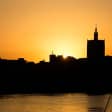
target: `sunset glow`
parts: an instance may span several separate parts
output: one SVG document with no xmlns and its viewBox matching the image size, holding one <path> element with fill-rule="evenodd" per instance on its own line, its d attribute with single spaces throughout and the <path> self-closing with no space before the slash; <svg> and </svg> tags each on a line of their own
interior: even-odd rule
<svg viewBox="0 0 112 112">
<path fill-rule="evenodd" d="M 37 62 L 44 59 L 44 60 L 48 61 L 49 55 L 52 51 L 52 50 L 58 55 L 62 54 L 65 57 L 69 55 L 78 58 L 82 57 L 86 57 L 86 49 L 87 39 L 93 39 L 93 34 L 96 23 L 98 25 L 99 39 L 105 39 L 106 45 L 106 55 L 112 55 L 112 4 L 112 0 L 93 0 L 95 1 L 87 0 L 0 0 L 0 56 L 1 58 L 12 59 L 16 59 L 22 57 L 26 59 L 26 60 L 33 61 Z"/>
</svg>

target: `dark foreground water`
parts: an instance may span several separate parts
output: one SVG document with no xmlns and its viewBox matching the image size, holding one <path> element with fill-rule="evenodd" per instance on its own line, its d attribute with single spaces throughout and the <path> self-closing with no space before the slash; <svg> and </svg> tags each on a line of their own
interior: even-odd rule
<svg viewBox="0 0 112 112">
<path fill-rule="evenodd" d="M 89 96 L 85 94 L 70 94 L 46 95 L 42 95 L 39 94 L 35 95 L 17 95 L 1 96 L 0 99 L 0 112 L 85 112 L 92 111 L 97 112 L 104 112 L 104 110 L 106 106 L 109 96 L 109 94 L 105 95 L 93 96 Z M 112 112 L 112 99 L 110 99 L 110 100 L 107 107 L 106 112 Z"/>
</svg>

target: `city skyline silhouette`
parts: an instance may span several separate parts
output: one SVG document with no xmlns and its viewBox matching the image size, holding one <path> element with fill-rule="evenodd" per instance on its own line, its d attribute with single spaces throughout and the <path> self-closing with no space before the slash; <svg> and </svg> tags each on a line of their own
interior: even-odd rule
<svg viewBox="0 0 112 112">
<path fill-rule="evenodd" d="M 49 61 L 48 62 L 52 61 L 54 57 L 55 60 L 56 57 L 61 59 L 58 60 L 67 60 L 67 58 L 73 58 L 71 59 L 75 58 L 73 59 L 89 58 L 94 58 L 92 59 L 97 58 L 104 58 L 105 55 L 106 57 L 105 52 L 105 39 L 103 40 L 99 40 L 99 34 L 98 36 L 97 26 L 95 26 L 95 29 L 93 35 L 93 39 L 89 40 L 87 38 L 87 43 L 86 47 L 87 45 L 87 50 L 86 57 L 76 58 L 75 56 L 71 56 L 71 54 L 69 57 L 69 55 L 65 57 L 64 56 L 63 54 L 58 54 L 56 55 L 54 50 L 52 50 L 51 54 L 49 56 Z M 22 57 L 17 58 L 19 59 L 5 59 L 8 60 L 21 60 L 28 61 L 23 58 L 25 56 Z M 36 63 L 43 62 L 47 62 L 47 61 L 43 59 L 44 60 L 38 60 L 40 61 Z M 33 60 L 32 62 L 34 62 Z M 2 57 L 1 58 L 2 60 Z"/>
<path fill-rule="evenodd" d="M 112 27 L 111 21 L 112 13 L 111 14 L 112 6 L 111 8 L 112 1 L 110 0 L 95 0 L 90 2 L 89 0 L 52 0 L 54 1 L 48 0 L 41 0 L 43 1 L 35 0 L 31 0 L 27 1 L 25 0 L 21 1 L 15 0 L 6 0 L 6 2 L 5 2 L 1 0 L 0 3 L 0 17 L 1 15 L 0 22 L 0 57 L 6 59 L 16 59 L 20 57 L 22 57 L 29 61 L 33 61 L 38 62 L 43 59 L 47 61 L 49 60 L 49 56 L 47 55 L 51 54 L 52 49 L 53 50 L 55 54 L 67 56 L 73 56 L 77 58 L 86 57 L 87 47 L 86 49 L 87 39 L 91 40 L 93 39 L 93 35 L 95 24 L 98 24 L 99 39 L 103 40 L 104 38 L 106 42 L 105 51 L 106 56 L 107 55 L 111 55 L 112 53 L 112 43 L 111 45 L 112 39 L 111 37 L 112 35 L 111 31 Z"/>
<path fill-rule="evenodd" d="M 0 58 L 0 94 L 15 93 L 47 93 L 76 92 L 98 94 L 112 93 L 111 69 L 112 71 L 112 40 L 111 36 L 112 26 L 111 19 L 112 21 L 112 12 L 111 14 L 112 6 L 112 0 L 96 0 L 92 1 L 88 0 L 21 0 L 0 0 Z M 99 25 L 93 25 L 97 23 Z"/>
<path fill-rule="evenodd" d="M 97 28 L 95 28 L 94 34 L 94 38 L 91 40 L 87 40 L 87 58 L 80 58 L 78 59 L 74 57 L 70 56 L 66 58 L 63 57 L 63 55 L 57 55 L 52 52 L 53 53 L 49 55 L 49 62 L 47 62 L 43 60 L 38 63 L 30 62 L 24 59 L 25 58 L 20 58 L 16 60 L 14 60 L 0 59 L 0 72 L 1 76 L 0 85 L 0 94 L 24 93 L 66 93 L 70 92 L 74 93 L 78 92 L 90 94 L 104 94 L 111 93 L 112 91 L 111 71 L 112 63 L 112 56 L 105 56 L 105 40 L 102 40 L 98 39 L 98 35 Z"/>
<path fill-rule="evenodd" d="M 112 108 L 112 41 L 112 0 L 0 0 L 0 112 L 37 112 L 95 112 L 111 112 Z"/>
</svg>

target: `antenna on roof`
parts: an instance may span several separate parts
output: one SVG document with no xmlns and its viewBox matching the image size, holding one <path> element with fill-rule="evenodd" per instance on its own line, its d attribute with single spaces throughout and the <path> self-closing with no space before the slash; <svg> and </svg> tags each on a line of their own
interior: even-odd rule
<svg viewBox="0 0 112 112">
<path fill-rule="evenodd" d="M 95 24 L 95 32 L 97 32 L 97 24 Z"/>
<path fill-rule="evenodd" d="M 95 26 L 94 38 L 94 40 L 98 40 L 98 34 L 97 27 L 97 23 Z"/>
</svg>

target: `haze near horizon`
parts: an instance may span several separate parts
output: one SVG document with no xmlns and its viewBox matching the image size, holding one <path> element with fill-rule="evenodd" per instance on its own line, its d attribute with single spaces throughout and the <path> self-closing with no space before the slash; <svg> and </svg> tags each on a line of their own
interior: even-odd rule
<svg viewBox="0 0 112 112">
<path fill-rule="evenodd" d="M 57 54 L 61 54 L 65 56 L 69 55 L 78 58 L 82 57 L 86 57 L 87 41 L 87 39 L 93 39 L 93 35 L 95 26 L 95 24 L 97 24 L 99 35 L 99 39 L 105 39 L 106 45 L 106 55 L 112 55 L 112 21 L 112 12 L 111 14 L 112 6 L 112 1 L 110 0 L 96 0 L 92 1 L 88 0 L 0 0 L 0 56 L 1 58 L 12 59 L 16 59 L 22 57 L 26 59 L 26 60 L 33 61 L 37 62 L 44 59 L 47 61 L 48 57 L 52 50 Z"/>
</svg>

